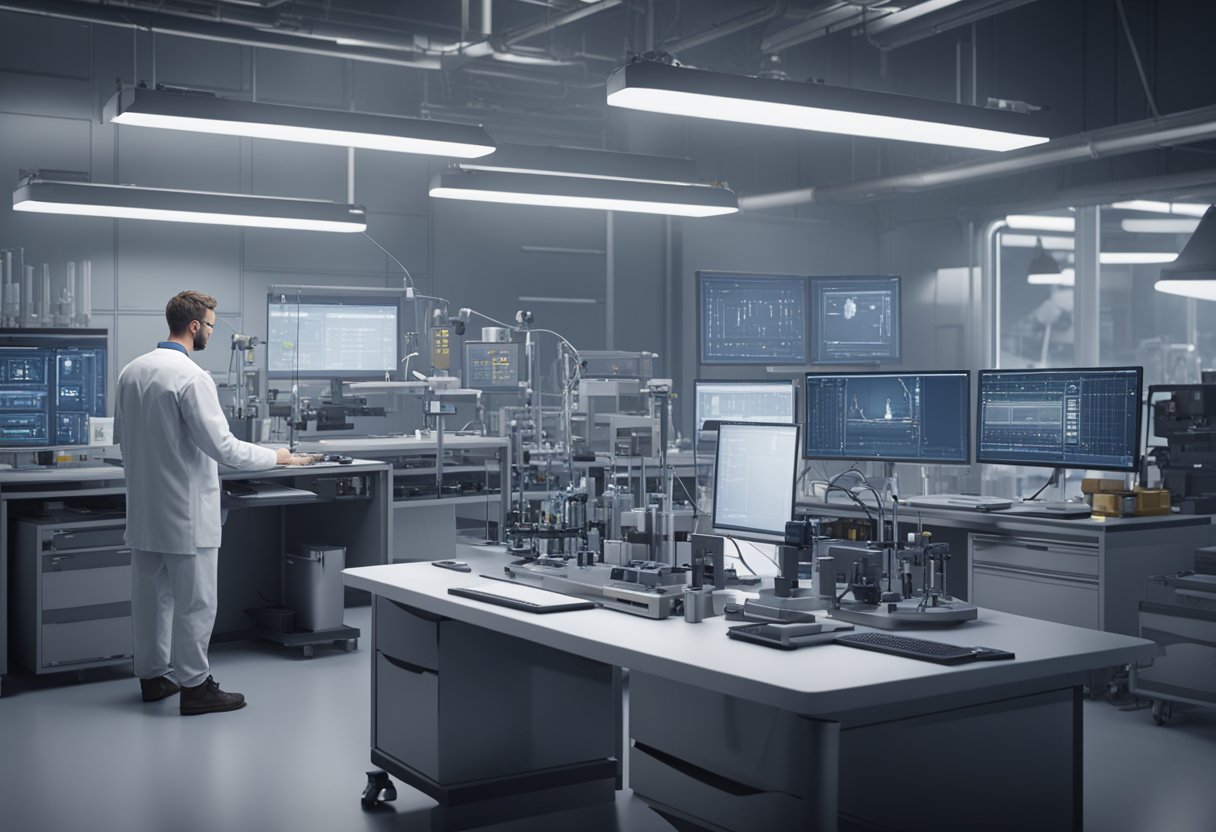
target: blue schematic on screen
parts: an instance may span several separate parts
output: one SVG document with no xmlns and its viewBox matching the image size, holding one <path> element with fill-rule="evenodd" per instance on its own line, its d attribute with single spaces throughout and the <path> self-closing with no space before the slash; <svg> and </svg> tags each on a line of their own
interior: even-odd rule
<svg viewBox="0 0 1216 832">
<path fill-rule="evenodd" d="M 104 331 L 0 331 L 0 448 L 35 448 L 86 445 L 89 441 L 88 422 L 90 417 L 104 417 L 106 413 L 106 378 L 107 338 Z"/>
<path fill-rule="evenodd" d="M 746 275 L 698 272 L 700 348 L 700 362 L 705 365 L 748 364 L 805 364 L 807 355 L 807 327 L 806 278 L 802 276 Z"/>
<path fill-rule="evenodd" d="M 838 459 L 945 464 L 966 464 L 970 461 L 969 398 L 969 372 L 806 374 L 806 424 L 803 456 L 812 459 Z"/>
<path fill-rule="evenodd" d="M 1066 468 L 1089 468 L 1130 471 L 1138 470 L 1140 444 L 1142 367 L 1099 369 L 1039 370 L 983 370 L 979 373 L 977 458 L 979 462 Z"/>
<path fill-rule="evenodd" d="M 901 359 L 900 315 L 901 311 L 900 280 L 898 276 L 861 277 L 857 276 L 838 277 L 812 277 L 810 281 L 813 315 L 813 364 L 898 363 Z"/>
</svg>

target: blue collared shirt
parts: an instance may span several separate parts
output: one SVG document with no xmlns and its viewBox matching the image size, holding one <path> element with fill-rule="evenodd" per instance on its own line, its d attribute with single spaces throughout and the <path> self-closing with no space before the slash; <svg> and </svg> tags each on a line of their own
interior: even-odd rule
<svg viewBox="0 0 1216 832">
<path fill-rule="evenodd" d="M 188 352 L 184 346 L 175 342 L 162 341 L 157 343 L 157 348 L 177 350 L 184 354 L 188 354 Z"/>
</svg>

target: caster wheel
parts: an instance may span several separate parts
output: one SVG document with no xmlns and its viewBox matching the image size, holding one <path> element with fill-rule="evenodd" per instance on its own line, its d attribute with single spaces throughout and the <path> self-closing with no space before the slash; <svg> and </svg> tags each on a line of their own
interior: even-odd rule
<svg viewBox="0 0 1216 832">
<path fill-rule="evenodd" d="M 1152 707 L 1152 716 L 1155 724 L 1159 726 L 1163 726 L 1167 724 L 1172 717 L 1172 703 L 1165 700 L 1154 700 Z"/>
<path fill-rule="evenodd" d="M 355 652 L 358 648 L 358 639 L 348 639 L 343 642 L 343 649 L 347 652 Z"/>
<path fill-rule="evenodd" d="M 315 653 L 315 649 L 313 645 L 304 645 L 302 648 L 302 654 L 305 659 L 310 659 L 314 657 Z"/>
<path fill-rule="evenodd" d="M 394 801 L 397 797 L 397 792 L 389 776 L 384 771 L 373 771 L 367 773 L 368 782 L 363 791 L 361 798 L 361 805 L 364 810 L 370 810 L 383 803 Z"/>
</svg>

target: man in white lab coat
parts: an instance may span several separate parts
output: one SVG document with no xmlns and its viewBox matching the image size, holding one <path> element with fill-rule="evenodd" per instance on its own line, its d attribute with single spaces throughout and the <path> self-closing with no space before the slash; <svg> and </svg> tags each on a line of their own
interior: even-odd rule
<svg viewBox="0 0 1216 832">
<path fill-rule="evenodd" d="M 170 337 L 126 366 L 119 375 L 115 411 L 115 439 L 122 447 L 127 489 L 126 543 L 132 547 L 134 668 L 140 678 L 143 701 L 156 701 L 181 691 L 180 712 L 185 715 L 234 710 L 246 704 L 242 694 L 224 692 L 209 674 L 208 647 L 216 616 L 218 550 L 221 540 L 220 487 L 217 462 L 242 470 L 265 469 L 278 464 L 305 464 L 312 458 L 240 441 L 230 431 L 211 376 L 191 360 L 191 353 L 205 348 L 216 321 L 215 298 L 187 290 L 173 297 L 165 308 Z"/>
</svg>

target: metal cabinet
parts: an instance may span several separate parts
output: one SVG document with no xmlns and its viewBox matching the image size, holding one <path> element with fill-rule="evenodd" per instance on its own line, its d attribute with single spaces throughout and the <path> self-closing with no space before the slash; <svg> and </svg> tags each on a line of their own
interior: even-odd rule
<svg viewBox="0 0 1216 832">
<path fill-rule="evenodd" d="M 971 600 L 979 606 L 1060 623 L 1096 629 L 1101 627 L 1101 599 L 1099 577 L 1099 550 L 1097 545 L 1089 546 L 1042 539 L 975 535 L 970 536 Z"/>
<path fill-rule="evenodd" d="M 13 558 L 13 640 L 17 659 L 30 670 L 38 674 L 124 663 L 132 658 L 131 601 L 131 550 L 124 545 L 125 520 L 121 516 L 82 520 L 74 516 L 54 516 L 23 519 L 17 525 Z"/>
</svg>

